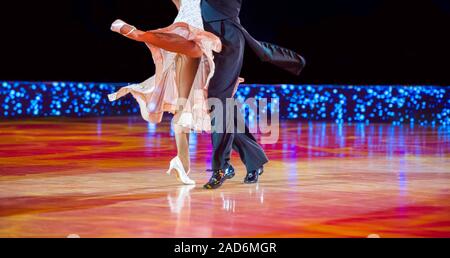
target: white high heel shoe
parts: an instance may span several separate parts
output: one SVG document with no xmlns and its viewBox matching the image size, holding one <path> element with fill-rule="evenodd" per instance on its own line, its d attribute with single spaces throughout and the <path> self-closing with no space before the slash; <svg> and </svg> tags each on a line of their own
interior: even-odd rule
<svg viewBox="0 0 450 258">
<path fill-rule="evenodd" d="M 120 34 L 125 35 L 123 36 L 128 36 L 136 30 L 136 27 L 130 25 L 119 19 L 115 20 L 111 26 L 111 30 Z M 124 26 L 127 25 L 131 27 L 132 28 L 129 32 L 125 34 L 121 33 L 121 30 L 123 26 Z"/>
<path fill-rule="evenodd" d="M 177 174 L 177 178 L 184 184 L 187 185 L 194 185 L 196 184 L 195 181 L 194 181 L 190 179 L 185 171 L 182 163 L 178 156 L 177 156 L 170 162 L 170 166 L 168 171 L 167 172 L 168 175 L 171 175 L 171 173 L 174 169 Z"/>
</svg>

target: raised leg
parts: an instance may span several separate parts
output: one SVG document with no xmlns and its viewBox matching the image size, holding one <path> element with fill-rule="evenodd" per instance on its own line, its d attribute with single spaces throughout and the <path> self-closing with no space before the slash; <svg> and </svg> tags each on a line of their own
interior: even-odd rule
<svg viewBox="0 0 450 258">
<path fill-rule="evenodd" d="M 164 33 L 159 33 L 156 31 L 142 31 L 120 20 L 116 20 L 113 24 L 111 28 L 112 30 L 121 34 L 131 39 L 141 42 L 147 43 L 160 48 L 164 49 L 168 51 L 177 53 L 193 58 L 200 58 L 203 54 L 201 49 L 194 41 L 188 40 L 176 34 Z"/>
</svg>

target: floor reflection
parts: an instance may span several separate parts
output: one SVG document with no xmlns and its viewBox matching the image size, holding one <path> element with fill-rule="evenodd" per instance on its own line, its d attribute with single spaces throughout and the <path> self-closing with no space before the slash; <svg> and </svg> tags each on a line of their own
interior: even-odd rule
<svg viewBox="0 0 450 258">
<path fill-rule="evenodd" d="M 176 154 L 170 123 L 166 122 L 156 126 L 144 123 L 140 117 L 116 117 L 112 118 L 61 119 L 48 119 L 5 121 L 0 123 L 0 237 L 64 237 L 73 234 L 83 237 L 365 237 L 374 233 L 382 237 L 450 237 L 450 127 L 394 126 L 386 124 L 336 124 L 297 122 L 284 122 L 280 128 L 280 142 L 263 146 L 270 160 L 259 183 L 255 185 L 245 185 L 243 181 L 246 171 L 237 154 L 231 156 L 237 175 L 217 191 L 205 191 L 200 184 L 208 181 L 210 174 L 204 172 L 210 168 L 211 144 L 209 135 L 191 134 L 192 179 L 198 182 L 197 186 L 180 186 L 175 178 L 165 174 L 169 162 Z"/>
<path fill-rule="evenodd" d="M 174 193 L 168 193 L 168 194 L 167 198 L 171 213 L 178 214 L 179 214 L 183 211 L 189 211 L 189 210 L 191 206 L 191 197 L 190 193 L 194 188 L 195 190 L 195 185 L 188 185 L 184 186 L 179 186 L 175 195 L 172 194 Z"/>
</svg>

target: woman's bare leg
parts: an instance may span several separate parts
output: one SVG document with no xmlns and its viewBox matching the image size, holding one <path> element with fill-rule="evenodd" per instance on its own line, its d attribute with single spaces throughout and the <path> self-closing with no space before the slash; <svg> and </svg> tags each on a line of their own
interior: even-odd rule
<svg viewBox="0 0 450 258">
<path fill-rule="evenodd" d="M 139 30 L 132 26 L 125 23 L 119 30 L 113 30 L 131 39 L 141 42 L 148 43 L 157 47 L 164 49 L 168 51 L 177 53 L 193 58 L 200 58 L 202 55 L 202 51 L 198 45 L 194 42 L 186 39 L 176 34 L 160 33 L 153 31 L 148 31 L 148 32 Z"/>
<path fill-rule="evenodd" d="M 176 72 L 177 76 L 176 80 L 178 88 L 179 96 L 179 106 L 180 108 L 185 106 L 188 98 L 191 91 L 192 87 L 199 65 L 200 59 L 198 58 L 191 58 L 187 56 L 178 55 L 176 64 L 177 68 Z M 184 128 L 176 124 L 181 115 L 180 109 L 175 115 L 173 119 L 178 156 L 183 164 L 184 167 L 187 174 L 190 170 L 190 165 L 189 142 L 189 132 L 186 132 Z"/>
</svg>

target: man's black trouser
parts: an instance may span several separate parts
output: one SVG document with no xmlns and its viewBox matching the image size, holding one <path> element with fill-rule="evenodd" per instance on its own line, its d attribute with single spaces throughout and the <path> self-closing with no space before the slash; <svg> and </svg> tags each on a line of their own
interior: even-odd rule
<svg viewBox="0 0 450 258">
<path fill-rule="evenodd" d="M 238 116 L 234 116 L 234 108 L 229 111 L 226 107 L 227 99 L 233 98 L 233 93 L 242 69 L 245 45 L 245 39 L 240 29 L 230 21 L 225 20 L 205 23 L 205 30 L 219 36 L 223 44 L 222 53 L 215 53 L 215 74 L 209 83 L 208 97 L 220 100 L 223 106 L 223 112 L 222 117 L 225 124 L 218 132 L 214 132 L 216 128 L 216 121 L 212 120 L 212 142 L 213 146 L 212 161 L 212 170 L 226 169 L 229 165 L 232 149 L 238 152 L 248 171 L 256 170 L 269 161 L 261 147 L 245 125 L 245 132 L 238 132 L 237 127 L 237 119 L 244 119 L 242 115 Z M 223 131 L 230 127 L 233 130 Z"/>
</svg>

